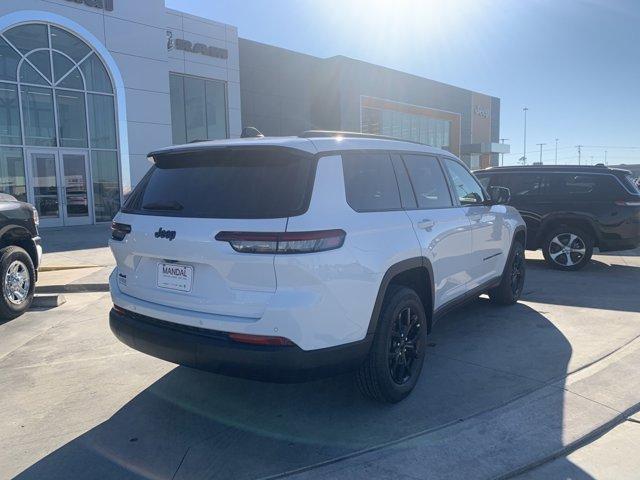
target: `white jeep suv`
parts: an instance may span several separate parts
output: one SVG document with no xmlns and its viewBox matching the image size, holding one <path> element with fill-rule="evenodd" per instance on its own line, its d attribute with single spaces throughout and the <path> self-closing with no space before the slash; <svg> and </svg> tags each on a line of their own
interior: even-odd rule
<svg viewBox="0 0 640 480">
<path fill-rule="evenodd" d="M 110 246 L 118 263 L 109 281 L 114 306 L 110 314 L 110 328 L 121 341 L 140 351 L 179 364 L 224 374 L 271 381 L 301 381 L 356 369 L 358 385 L 367 396 L 395 403 L 410 393 L 419 378 L 425 356 L 426 338 L 436 320 L 451 308 L 485 293 L 500 304 L 517 302 L 524 285 L 525 224 L 516 210 L 503 204 L 509 192 L 497 187 L 491 199 L 462 162 L 446 151 L 406 141 L 339 132 L 307 132 L 299 137 L 213 141 L 167 148 L 149 154 L 154 165 L 132 193 L 114 221 Z"/>
</svg>

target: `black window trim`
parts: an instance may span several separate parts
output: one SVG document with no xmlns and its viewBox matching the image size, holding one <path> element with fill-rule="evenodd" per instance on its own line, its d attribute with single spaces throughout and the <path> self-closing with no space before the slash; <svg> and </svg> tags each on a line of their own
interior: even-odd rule
<svg viewBox="0 0 640 480">
<path fill-rule="evenodd" d="M 401 154 L 395 152 L 391 152 L 390 154 L 400 193 L 401 203 L 404 211 L 411 211 L 419 209 L 417 199 L 411 178 L 409 174 Z M 404 206 L 403 189 L 398 178 L 398 169 L 402 169 L 409 185 L 407 193 L 413 201 L 413 206 Z"/>
</svg>

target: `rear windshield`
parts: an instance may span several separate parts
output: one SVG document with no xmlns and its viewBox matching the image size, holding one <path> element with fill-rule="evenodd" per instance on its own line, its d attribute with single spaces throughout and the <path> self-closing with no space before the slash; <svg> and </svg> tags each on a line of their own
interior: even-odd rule
<svg viewBox="0 0 640 480">
<path fill-rule="evenodd" d="M 299 215 L 307 210 L 315 169 L 315 161 L 312 155 L 286 148 L 230 149 L 168 154 L 155 157 L 155 164 L 131 195 L 124 208 L 123 212 L 165 216 L 215 218 L 278 218 Z"/>
</svg>

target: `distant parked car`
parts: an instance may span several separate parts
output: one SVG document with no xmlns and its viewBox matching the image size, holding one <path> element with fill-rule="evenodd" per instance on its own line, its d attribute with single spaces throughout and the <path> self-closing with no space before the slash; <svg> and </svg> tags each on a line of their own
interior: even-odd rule
<svg viewBox="0 0 640 480">
<path fill-rule="evenodd" d="M 42 252 L 38 230 L 39 218 L 36 209 L 30 204 L 18 201 L 13 196 L 0 193 L 0 276 L 2 292 L 0 296 L 0 319 L 6 320 L 16 318 L 26 311 L 32 303 L 37 279 L 37 270 L 40 264 Z"/>
<path fill-rule="evenodd" d="M 595 246 L 602 252 L 633 249 L 640 245 L 640 191 L 630 171 L 602 166 L 532 166 L 528 167 L 500 167 L 474 172 L 486 189 L 498 186 L 510 189 L 510 204 L 519 210 L 527 225 L 527 249 L 536 250 L 541 248 L 548 265 L 561 270 L 576 270 L 585 266 L 591 258 Z"/>
</svg>

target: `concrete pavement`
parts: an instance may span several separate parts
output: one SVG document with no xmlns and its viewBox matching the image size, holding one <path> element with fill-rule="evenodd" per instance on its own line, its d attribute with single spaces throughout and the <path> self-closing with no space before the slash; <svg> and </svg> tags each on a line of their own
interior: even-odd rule
<svg viewBox="0 0 640 480">
<path fill-rule="evenodd" d="M 632 420 L 626 420 L 613 429 L 591 443 L 567 456 L 559 458 L 517 477 L 520 480 L 543 480 L 550 479 L 583 480 L 590 479 L 609 480 L 632 479 L 638 478 L 640 470 L 640 423 Z"/>
<path fill-rule="evenodd" d="M 40 229 L 40 233 L 44 252 L 42 264 L 45 270 L 53 269 L 83 267 L 105 267 L 114 265 L 114 261 L 107 244 L 110 233 L 110 224 Z"/>
<path fill-rule="evenodd" d="M 590 436 L 623 420 L 640 400 L 639 354 L 640 310 L 637 287 L 640 283 L 640 257 L 599 256 L 584 271 L 569 273 L 550 271 L 531 253 L 524 301 L 512 307 L 496 307 L 482 300 L 446 317 L 437 325 L 431 338 L 426 366 L 415 392 L 406 401 L 394 406 L 380 405 L 361 398 L 349 375 L 306 384 L 277 385 L 227 378 L 176 366 L 136 352 L 117 342 L 108 329 L 106 315 L 110 305 L 107 293 L 68 294 L 68 304 L 50 311 L 35 311 L 0 326 L 0 400 L 5 412 L 0 418 L 0 478 L 259 478 L 284 475 L 302 478 L 488 478 L 524 472 L 531 475 L 542 461 L 561 456 Z M 566 458 L 582 473 L 589 476 L 589 468 L 573 462 L 575 451 Z"/>
<path fill-rule="evenodd" d="M 42 229 L 40 233 L 42 238 L 44 254 L 37 287 L 37 293 L 62 293 L 88 290 L 108 291 L 108 277 L 115 265 L 115 261 L 107 244 L 110 233 L 110 225 L 97 225 Z"/>
</svg>

